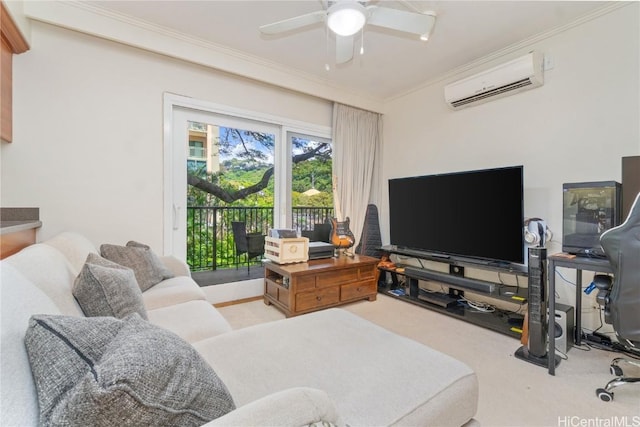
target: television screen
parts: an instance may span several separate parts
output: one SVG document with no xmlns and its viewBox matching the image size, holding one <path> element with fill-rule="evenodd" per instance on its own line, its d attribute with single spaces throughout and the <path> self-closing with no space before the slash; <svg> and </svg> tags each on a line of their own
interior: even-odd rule
<svg viewBox="0 0 640 427">
<path fill-rule="evenodd" d="M 430 253 L 472 258 L 499 262 L 524 264 L 523 215 L 523 166 L 501 168 L 395 179 L 389 179 L 390 239 L 392 244 L 400 248 L 412 249 Z"/>
</svg>

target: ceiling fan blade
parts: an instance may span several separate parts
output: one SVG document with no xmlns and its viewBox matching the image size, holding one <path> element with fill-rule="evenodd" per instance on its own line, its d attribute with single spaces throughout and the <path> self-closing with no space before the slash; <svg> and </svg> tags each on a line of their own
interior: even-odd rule
<svg viewBox="0 0 640 427">
<path fill-rule="evenodd" d="M 336 35 L 336 64 L 340 64 L 345 63 L 349 61 L 353 58 L 354 46 L 354 40 L 353 36 L 342 36 Z"/>
<path fill-rule="evenodd" d="M 307 14 L 264 25 L 259 27 L 259 29 L 263 34 L 270 35 L 282 33 L 290 31 L 325 21 L 326 19 L 326 11 L 322 10 Z"/>
<path fill-rule="evenodd" d="M 368 6 L 369 16 L 367 23 L 376 26 L 419 35 L 429 34 L 433 27 L 436 19 L 435 14 L 430 12 L 420 13 L 415 13 L 394 9 L 375 6 Z"/>
</svg>

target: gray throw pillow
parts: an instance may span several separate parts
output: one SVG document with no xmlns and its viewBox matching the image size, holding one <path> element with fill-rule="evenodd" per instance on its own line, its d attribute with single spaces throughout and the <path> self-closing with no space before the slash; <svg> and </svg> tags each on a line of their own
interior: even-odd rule
<svg viewBox="0 0 640 427">
<path fill-rule="evenodd" d="M 89 253 L 85 263 L 75 281 L 72 290 L 74 295 L 86 317 L 105 316 L 110 316 L 118 318 L 123 318 L 132 313 L 138 313 L 143 319 L 147 319 L 147 314 L 142 297 L 142 293 L 135 277 L 133 270 L 111 261 L 105 259 L 94 253 Z"/>
<path fill-rule="evenodd" d="M 166 269 L 160 259 L 147 247 L 125 246 L 121 246 L 110 244 L 103 244 L 100 248 L 101 255 L 105 258 L 124 266 L 131 268 L 134 272 L 140 288 L 143 292 L 165 279 Z"/>
<path fill-rule="evenodd" d="M 152 262 L 163 276 L 163 280 L 175 277 L 174 276 L 173 272 L 168 268 L 165 265 L 157 255 L 151 249 L 148 245 L 138 242 L 134 241 L 130 241 L 125 245 L 128 247 L 137 247 L 145 249 L 149 251 L 149 256 Z"/>
<path fill-rule="evenodd" d="M 235 405 L 226 387 L 213 370 L 191 346 L 175 334 L 144 321 L 135 313 L 124 319 L 105 317 L 84 318 L 67 316 L 39 315 L 31 317 L 25 338 L 25 342 L 37 391 L 41 425 L 59 425 L 104 427 L 138 425 L 200 426 L 235 409 Z"/>
</svg>

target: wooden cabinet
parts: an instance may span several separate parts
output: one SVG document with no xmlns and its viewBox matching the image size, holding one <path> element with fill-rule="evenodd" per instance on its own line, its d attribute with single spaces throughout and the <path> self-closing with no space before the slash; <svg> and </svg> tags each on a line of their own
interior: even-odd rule
<svg viewBox="0 0 640 427">
<path fill-rule="evenodd" d="M 265 283 L 264 300 L 265 304 L 272 304 L 284 312 L 287 317 L 293 316 L 343 304 L 362 299 L 375 300 L 377 296 L 377 280 L 378 276 L 377 267 L 379 260 L 375 258 L 356 255 L 352 257 L 344 256 L 310 261 L 305 263 L 282 265 L 271 262 L 265 263 Z"/>
<path fill-rule="evenodd" d="M 0 138 L 2 141 L 11 142 L 13 137 L 12 132 L 12 126 L 13 92 L 12 83 L 13 73 L 12 69 L 13 59 L 13 55 L 25 52 L 30 48 L 10 16 L 4 3 L 0 1 L 0 37 L 1 41 L 0 64 Z"/>
<path fill-rule="evenodd" d="M 26 247 L 35 243 L 36 241 L 36 228 L 31 229 L 27 229 L 4 234 L 0 234 L 0 259 L 3 259 L 16 253 Z"/>
<path fill-rule="evenodd" d="M 42 226 L 39 216 L 39 208 L 22 208 L 0 207 L 0 260 L 18 252 L 25 247 L 36 243 L 36 230 Z"/>
</svg>

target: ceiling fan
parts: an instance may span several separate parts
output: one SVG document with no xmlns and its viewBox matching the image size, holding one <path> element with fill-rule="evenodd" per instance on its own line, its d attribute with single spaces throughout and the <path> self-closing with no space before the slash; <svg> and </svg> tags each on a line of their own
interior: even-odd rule
<svg viewBox="0 0 640 427">
<path fill-rule="evenodd" d="M 368 0 L 361 1 L 353 0 L 325 0 L 323 2 L 324 9 L 273 23 L 260 26 L 259 30 L 266 35 L 272 35 L 284 33 L 320 23 L 325 23 L 336 36 L 336 64 L 346 63 L 353 58 L 354 42 L 354 37 L 366 24 L 417 35 L 423 41 L 428 40 L 435 23 L 436 16 L 434 12 L 419 12 L 406 1 L 399 1 L 415 10 L 415 12 L 411 12 L 374 5 L 368 5 Z"/>
</svg>

